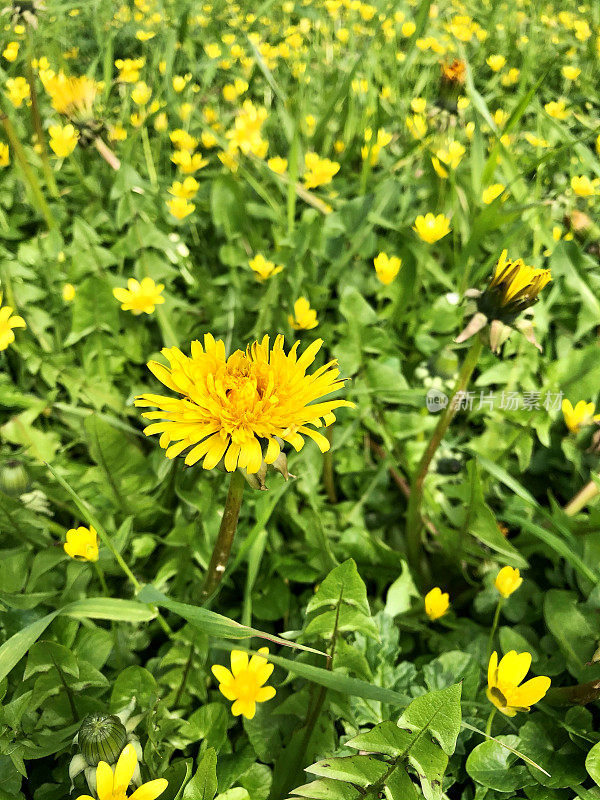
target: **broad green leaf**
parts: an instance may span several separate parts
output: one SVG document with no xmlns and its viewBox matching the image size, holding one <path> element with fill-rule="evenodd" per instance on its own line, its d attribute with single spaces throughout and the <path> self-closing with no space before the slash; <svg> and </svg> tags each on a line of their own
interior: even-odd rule
<svg viewBox="0 0 600 800">
<path fill-rule="evenodd" d="M 370 615 L 370 611 L 365 584 L 359 574 L 354 559 L 349 559 L 336 567 L 323 579 L 316 592 L 310 599 L 306 609 L 308 613 L 325 606 L 336 607 L 341 597 L 344 603 L 355 606 L 366 615 Z"/>
<path fill-rule="evenodd" d="M 308 772 L 324 777 L 355 784 L 364 788 L 381 780 L 388 771 L 389 765 L 373 756 L 363 755 L 346 757 L 334 757 L 322 760 L 306 768 Z"/>
<path fill-rule="evenodd" d="M 76 659 L 70 649 L 54 641 L 38 641 L 30 648 L 25 669 L 23 676 L 23 680 L 27 680 L 31 675 L 42 672 L 47 672 L 58 667 L 64 673 L 75 678 L 79 677 L 79 670 Z"/>
<path fill-rule="evenodd" d="M 416 733 L 426 730 L 436 738 L 443 751 L 448 755 L 453 755 L 461 725 L 461 684 L 454 684 L 447 688 L 439 691 L 427 693 L 413 700 L 403 713 L 398 723 L 399 727 L 411 730 Z"/>
<path fill-rule="evenodd" d="M 600 786 L 600 741 L 591 748 L 586 757 L 585 766 L 588 773 L 597 785 Z"/>
<path fill-rule="evenodd" d="M 310 800 L 358 800 L 362 795 L 356 787 L 347 784 L 330 778 L 322 778 L 301 786 L 293 790 L 291 794 L 303 797 L 310 798 Z"/>
<path fill-rule="evenodd" d="M 118 673 L 113 686 L 110 703 L 113 713 L 118 712 L 127 706 L 134 696 L 138 707 L 144 710 L 153 708 L 158 697 L 158 688 L 154 676 L 146 669 L 138 665 L 131 665 Z"/>
<path fill-rule="evenodd" d="M 196 772 L 186 786 L 183 792 L 183 800 L 213 800 L 217 790 L 217 777 L 216 773 L 217 757 L 215 750 L 213 748 L 209 748 L 201 754 Z"/>
<path fill-rule="evenodd" d="M 498 741 L 488 740 L 476 746 L 469 755 L 466 762 L 466 769 L 471 778 L 476 782 L 490 789 L 502 792 L 513 792 L 526 786 L 531 782 L 531 776 L 524 765 L 517 763 L 514 755 L 499 743 L 505 743 L 516 748 L 519 744 L 519 737 L 510 735 L 497 737 Z"/>
<path fill-rule="evenodd" d="M 0 680 L 2 680 L 16 665 L 43 633 L 50 624 L 59 614 L 61 610 L 57 610 L 47 615 L 33 623 L 27 626 L 15 634 L 0 647 Z"/>
</svg>

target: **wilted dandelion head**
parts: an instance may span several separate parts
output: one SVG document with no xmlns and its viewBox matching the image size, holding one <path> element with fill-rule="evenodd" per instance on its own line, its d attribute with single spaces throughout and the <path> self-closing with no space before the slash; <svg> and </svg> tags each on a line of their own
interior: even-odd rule
<svg viewBox="0 0 600 800">
<path fill-rule="evenodd" d="M 184 463 L 191 465 L 202 459 L 204 469 L 212 469 L 223 459 L 226 470 L 231 472 L 239 467 L 254 475 L 264 463 L 273 465 L 280 453 L 281 441 L 290 443 L 298 452 L 303 446 L 305 436 L 312 438 L 324 453 L 330 447 L 327 438 L 313 429 L 331 424 L 335 420 L 334 409 L 354 404 L 341 399 L 320 401 L 344 385 L 335 361 L 330 361 L 311 374 L 305 374 L 322 345 L 322 340 L 315 341 L 299 356 L 297 342 L 286 355 L 282 335 L 277 336 L 271 350 L 268 336 L 226 357 L 224 342 L 205 333 L 203 346 L 198 340 L 191 343 L 191 357 L 185 356 L 177 347 L 166 348 L 162 351 L 170 367 L 151 361 L 148 367 L 158 379 L 179 396 L 175 397 L 147 394 L 136 397 L 135 404 L 141 407 L 158 407 L 158 411 L 147 411 L 143 415 L 154 422 L 145 428 L 146 435 L 160 434 L 160 444 L 170 459 L 188 450 Z"/>
<path fill-rule="evenodd" d="M 480 310 L 491 318 L 497 318 L 506 322 L 512 320 L 523 311 L 537 302 L 539 294 L 551 279 L 551 273 L 549 269 L 541 269 L 526 265 L 521 258 L 511 262 L 505 249 L 500 257 L 489 285 L 482 297 L 480 303 Z"/>
</svg>

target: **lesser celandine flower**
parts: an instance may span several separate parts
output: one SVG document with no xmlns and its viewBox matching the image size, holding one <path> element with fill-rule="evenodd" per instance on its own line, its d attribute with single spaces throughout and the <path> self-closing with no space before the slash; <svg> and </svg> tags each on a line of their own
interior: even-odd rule
<svg viewBox="0 0 600 800">
<path fill-rule="evenodd" d="M 566 101 L 562 99 L 557 101 L 550 101 L 543 106 L 548 115 L 558 120 L 564 120 L 568 118 L 571 112 L 566 107 Z"/>
<path fill-rule="evenodd" d="M 114 773 L 108 763 L 100 761 L 96 769 L 96 790 L 99 800 L 155 800 L 164 792 L 168 785 L 168 781 L 163 778 L 156 779 L 143 784 L 128 797 L 127 792 L 137 766 L 137 755 L 133 744 L 128 743 L 121 753 L 115 767 Z M 82 795 L 77 800 L 95 800 L 88 795 Z"/>
<path fill-rule="evenodd" d="M 207 159 L 202 157 L 201 153 L 191 153 L 186 150 L 177 150 L 171 157 L 171 161 L 176 164 L 180 171 L 184 174 L 190 175 L 198 171 L 203 168 L 209 163 Z"/>
<path fill-rule="evenodd" d="M 389 257 L 386 253 L 381 252 L 374 258 L 374 265 L 377 276 L 381 283 L 388 286 L 394 279 L 400 270 L 402 263 L 401 259 L 396 256 Z"/>
<path fill-rule="evenodd" d="M 294 315 L 288 316 L 289 325 L 296 330 L 308 330 L 314 328 L 318 325 L 317 312 L 310 307 L 309 299 L 301 296 L 294 304 Z"/>
<path fill-rule="evenodd" d="M 288 163 L 287 159 L 278 156 L 268 159 L 267 164 L 270 170 L 277 174 L 281 175 L 285 173 L 287 169 Z"/>
<path fill-rule="evenodd" d="M 0 351 L 7 349 L 9 345 L 13 343 L 15 339 L 14 328 L 26 328 L 25 320 L 20 316 L 16 315 L 12 315 L 13 309 L 9 306 L 2 306 L 2 294 L 0 291 Z"/>
<path fill-rule="evenodd" d="M 486 58 L 486 62 L 492 71 L 497 72 L 501 70 L 505 66 L 506 62 L 505 56 L 500 54 L 492 54 Z"/>
<path fill-rule="evenodd" d="M 21 107 L 24 101 L 29 100 L 30 96 L 30 88 L 26 79 L 20 76 L 15 78 L 10 78 L 6 80 L 6 93 L 9 100 L 15 108 Z"/>
<path fill-rule="evenodd" d="M 5 143 L 0 142 L 0 167 L 5 167 L 9 165 L 10 161 L 10 156 L 9 145 Z"/>
<path fill-rule="evenodd" d="M 2 54 L 5 59 L 10 62 L 14 62 L 18 56 L 19 48 L 19 42 L 13 41 L 8 43 Z"/>
<path fill-rule="evenodd" d="M 115 61 L 115 65 L 119 70 L 119 74 L 117 80 L 124 83 L 136 83 L 139 79 L 141 70 L 145 64 L 145 58 L 130 59 L 119 59 Z"/>
<path fill-rule="evenodd" d="M 504 566 L 499 572 L 494 583 L 495 587 L 502 597 L 502 598 L 506 599 L 520 587 L 523 581 L 518 568 L 514 568 L 509 566 Z"/>
<path fill-rule="evenodd" d="M 204 345 L 197 341 L 192 342 L 190 359 L 177 348 L 164 348 L 162 352 L 170 367 L 152 361 L 147 366 L 159 380 L 181 397 L 177 398 L 145 393 L 134 400 L 137 407 L 158 407 L 159 411 L 147 411 L 143 415 L 154 422 L 145 428 L 146 435 L 160 434 L 159 444 L 171 459 L 188 450 L 184 463 L 191 465 L 202 459 L 204 469 L 213 469 L 223 458 L 226 471 L 232 472 L 239 467 L 252 474 L 260 470 L 263 463 L 274 464 L 281 451 L 281 441 L 287 442 L 299 451 L 304 445 L 304 435 L 312 438 L 323 452 L 329 449 L 329 440 L 309 427 L 335 422 L 334 409 L 352 404 L 344 400 L 321 400 L 344 386 L 334 360 L 330 361 L 311 375 L 305 374 L 324 342 L 316 340 L 299 357 L 297 341 L 287 356 L 283 348 L 283 336 L 278 336 L 271 350 L 268 337 L 226 357 L 224 342 L 205 334 Z"/>
<path fill-rule="evenodd" d="M 65 283 L 62 288 L 62 297 L 64 302 L 68 303 L 72 302 L 76 294 L 76 290 L 72 283 Z"/>
<path fill-rule="evenodd" d="M 161 295 L 164 288 L 164 284 L 156 284 L 151 277 L 146 277 L 140 282 L 133 278 L 128 279 L 127 285 L 127 289 L 119 287 L 113 289 L 113 295 L 121 304 L 122 310 L 130 311 L 135 315 L 140 315 L 141 313 L 152 314 L 155 310 L 155 306 L 164 303 L 165 299 Z"/>
<path fill-rule="evenodd" d="M 172 197 L 165 201 L 171 215 L 177 219 L 181 220 L 192 214 L 196 208 L 195 204 L 182 197 Z"/>
<path fill-rule="evenodd" d="M 569 400 L 565 398 L 562 403 L 562 410 L 565 422 L 569 430 L 573 433 L 578 433 L 581 427 L 593 424 L 600 421 L 600 414 L 595 414 L 595 406 L 594 402 L 578 401 L 574 408 Z"/>
<path fill-rule="evenodd" d="M 571 179 L 571 187 L 576 195 L 586 198 L 595 195 L 595 189 L 592 182 L 588 176 L 583 175 L 581 176 L 573 176 Z"/>
<path fill-rule="evenodd" d="M 149 100 L 152 94 L 152 90 L 148 84 L 143 81 L 138 81 L 131 93 L 131 97 L 134 103 L 141 106 L 146 104 Z"/>
<path fill-rule="evenodd" d="M 196 179 L 191 176 L 187 176 L 182 182 L 178 181 L 174 181 L 172 185 L 169 189 L 169 193 L 176 197 L 188 200 L 193 198 L 198 191 L 200 185 Z"/>
<path fill-rule="evenodd" d="M 443 213 L 436 216 L 432 213 L 427 213 L 425 216 L 421 215 L 417 216 L 413 228 L 422 240 L 428 243 L 434 243 L 447 235 L 450 231 L 450 220 Z"/>
<path fill-rule="evenodd" d="M 495 650 L 491 655 L 488 667 L 488 681 L 487 696 L 491 703 L 505 715 L 511 717 L 515 716 L 518 711 L 528 712 L 531 706 L 541 700 L 546 694 L 551 684 L 550 678 L 545 676 L 538 676 L 520 685 L 530 668 L 532 657 L 530 653 L 525 652 L 520 654 L 513 650 L 509 651 L 498 663 L 498 655 Z"/>
<path fill-rule="evenodd" d="M 66 553 L 72 558 L 78 560 L 90 561 L 94 562 L 98 560 L 98 552 L 97 531 L 91 526 L 88 528 L 81 526 L 77 528 L 68 530 L 66 534 L 66 541 L 63 546 Z"/>
<path fill-rule="evenodd" d="M 269 663 L 265 657 L 269 652 L 268 647 L 258 649 L 259 655 L 253 655 L 249 661 L 246 651 L 232 650 L 231 655 L 231 671 L 222 665 L 213 665 L 211 669 L 219 683 L 219 690 L 229 701 L 234 701 L 231 710 L 234 716 L 241 715 L 248 719 L 252 719 L 256 712 L 256 704 L 270 700 L 275 696 L 276 692 L 274 687 L 264 685 L 273 672 L 274 665 Z"/>
<path fill-rule="evenodd" d="M 424 598 L 425 610 L 427 615 L 432 622 L 440 618 L 446 614 L 450 606 L 449 597 L 449 593 L 443 593 L 439 587 L 435 587 L 427 593 Z"/>
<path fill-rule="evenodd" d="M 327 158 L 320 158 L 318 154 L 314 152 L 307 152 L 305 155 L 305 161 L 306 171 L 304 175 L 304 180 L 306 188 L 308 189 L 331 183 L 332 179 L 340 169 L 340 164 Z"/>
<path fill-rule="evenodd" d="M 490 204 L 502 194 L 505 190 L 505 186 L 501 183 L 497 183 L 486 187 L 482 193 L 482 202 L 486 204 Z"/>
<path fill-rule="evenodd" d="M 279 273 L 283 270 L 283 266 L 274 264 L 274 262 L 267 260 L 262 254 L 258 254 L 248 261 L 250 267 L 254 272 L 258 280 L 263 281 Z"/>
<path fill-rule="evenodd" d="M 569 65 L 565 65 L 567 66 L 562 67 L 562 73 L 564 77 L 568 80 L 573 81 L 577 79 L 581 73 L 581 69 L 577 67 Z"/>
<path fill-rule="evenodd" d="M 71 123 L 64 126 L 58 125 L 53 125 L 49 127 L 49 146 L 59 158 L 64 158 L 71 154 L 77 145 L 79 137 L 79 133 Z"/>
</svg>

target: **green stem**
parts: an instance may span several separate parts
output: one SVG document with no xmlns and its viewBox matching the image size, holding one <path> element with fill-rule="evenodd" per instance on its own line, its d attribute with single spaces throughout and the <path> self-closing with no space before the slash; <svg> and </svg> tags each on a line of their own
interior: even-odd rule
<svg viewBox="0 0 600 800">
<path fill-rule="evenodd" d="M 32 66 L 33 53 L 34 51 L 30 26 L 26 24 L 26 55 L 27 59 L 26 68 L 26 77 L 29 85 L 31 105 L 30 108 L 32 120 L 40 151 L 42 162 L 42 166 L 48 187 L 53 197 L 58 198 L 59 194 L 49 157 L 40 114 L 35 77 Z"/>
<path fill-rule="evenodd" d="M 333 431 L 331 425 L 326 430 L 326 436 L 330 443 L 330 448 L 323 455 L 323 481 L 328 499 L 331 504 L 337 504 L 338 501 L 336 492 L 333 465 L 333 460 L 331 450 L 332 437 Z"/>
<path fill-rule="evenodd" d="M 487 656 L 488 662 L 493 650 L 493 646 L 494 638 L 498 624 L 502 607 L 504 602 L 504 598 L 500 597 L 497 604 L 490 632 L 488 641 Z"/>
<path fill-rule="evenodd" d="M 104 575 L 104 573 L 102 569 L 97 562 L 93 562 L 93 566 L 101 586 L 103 592 L 106 597 L 110 596 L 109 592 Z"/>
<path fill-rule="evenodd" d="M 19 139 L 15 129 L 7 115 L 0 111 L 0 120 L 2 123 L 11 147 L 28 184 L 34 199 L 34 203 L 44 218 L 49 230 L 53 230 L 58 227 L 47 203 L 36 176 L 29 164 L 23 147 Z"/>
<path fill-rule="evenodd" d="M 298 122 L 296 120 L 292 140 L 288 157 L 288 162 L 289 178 L 287 190 L 287 229 L 288 235 L 292 235 L 294 231 L 296 210 L 296 201 L 297 197 L 296 190 L 296 185 L 298 174 L 298 162 L 299 140 Z"/>
<path fill-rule="evenodd" d="M 453 402 L 458 393 L 464 391 L 476 366 L 482 347 L 482 340 L 478 335 L 473 341 L 467 353 L 454 388 L 446 406 L 440 417 L 427 447 L 413 477 L 407 510 L 405 535 L 408 561 L 413 571 L 418 583 L 426 585 L 429 568 L 422 546 L 421 532 L 423 526 L 421 511 L 425 480 L 433 458 L 450 424 L 455 412 Z"/>
<path fill-rule="evenodd" d="M 237 470 L 232 473 L 227 497 L 219 531 L 205 578 L 200 597 L 200 604 L 204 604 L 212 595 L 220 584 L 227 565 L 237 527 L 245 483 L 245 479 L 241 471 Z"/>
<path fill-rule="evenodd" d="M 144 124 L 142 127 L 141 133 L 144 153 L 148 174 L 152 187 L 156 190 L 158 186 L 158 180 L 151 149 L 146 125 Z"/>
<path fill-rule="evenodd" d="M 491 712 L 488 718 L 485 730 L 485 732 L 487 736 L 491 736 L 491 730 L 493 721 L 497 711 L 496 707 L 494 707 Z"/>
</svg>

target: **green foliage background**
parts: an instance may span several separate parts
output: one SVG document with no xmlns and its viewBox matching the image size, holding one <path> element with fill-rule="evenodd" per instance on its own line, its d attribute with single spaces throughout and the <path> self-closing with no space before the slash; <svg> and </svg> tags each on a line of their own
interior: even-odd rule
<svg viewBox="0 0 600 800">
<path fill-rule="evenodd" d="M 289 795 L 337 800 L 359 797 L 564 800 L 600 798 L 598 691 L 600 513 L 593 501 L 575 516 L 564 511 L 571 498 L 599 474 L 591 427 L 569 435 L 556 399 L 597 401 L 600 379 L 597 199 L 574 196 L 571 177 L 600 178 L 597 149 L 600 10 L 596 3 L 488 2 L 391 3 L 373 0 L 374 15 L 366 20 L 357 4 L 306 2 L 247 4 L 160 2 L 122 22 L 109 0 L 82 5 L 49 0 L 33 37 L 33 53 L 54 67 L 104 80 L 100 111 L 107 124 L 123 123 L 129 136 L 115 146 L 123 165 L 114 173 L 92 147 L 52 161 L 60 197 L 51 198 L 33 142 L 29 111 L 1 99 L 42 188 L 54 223 L 49 231 L 14 156 L 0 174 L 0 277 L 5 300 L 28 324 L 0 357 L 0 800 L 49 800 L 88 793 L 81 776 L 72 788 L 67 772 L 78 724 L 87 712 L 118 712 L 135 697 L 144 776 L 169 778 L 165 799 L 278 800 Z M 236 544 L 220 590 L 208 609 L 198 608 L 199 591 L 227 495 L 224 474 L 168 461 L 156 442 L 145 439 L 133 396 L 158 387 L 144 364 L 165 346 L 187 347 L 208 331 L 233 350 L 266 334 L 326 342 L 321 359 L 337 358 L 355 409 L 340 411 L 329 460 L 311 442 L 288 458 L 293 481 L 269 475 L 267 492 L 246 491 Z M 404 557 L 405 490 L 437 420 L 424 406 L 428 387 L 449 391 L 465 350 L 452 342 L 468 319 L 464 291 L 482 287 L 503 249 L 533 265 L 551 267 L 553 277 L 533 315 L 541 353 L 515 332 L 497 357 L 485 348 L 475 375 L 473 409 L 457 415 L 432 466 L 425 491 L 426 542 L 434 583 L 450 593 L 451 613 L 430 623 Z M 494 741 L 482 736 L 491 707 L 484 693 L 489 633 L 498 597 L 492 581 L 505 563 L 521 569 L 525 583 L 503 606 L 495 648 L 532 652 L 532 674 L 551 676 L 554 693 L 527 714 L 494 719 Z M 288 158 L 291 177 L 301 177 L 308 149 L 340 162 L 340 173 L 306 199 L 257 157 L 243 157 L 233 174 L 216 157 L 244 97 L 267 108 L 268 155 Z M 273 655 L 277 696 L 249 720 L 234 719 L 209 670 L 234 646 L 255 649 L 267 643 Z M 175 171 L 167 132 L 182 126 L 196 136 L 211 129 L 201 110 L 216 109 L 219 146 L 200 173 L 194 214 L 178 223 L 164 205 Z M 142 74 L 169 118 L 168 131 L 130 125 L 130 87 L 116 83 L 115 59 L 145 56 Z M 121 312 L 111 290 L 144 275 L 164 284 L 166 303 L 148 317 Z M 62 548 L 67 528 L 92 523 L 102 534 L 99 568 L 69 559 Z M 466 58 L 466 109 L 458 111 L 440 89 L 440 60 Z M 428 246 L 411 230 L 416 216 L 430 211 L 451 216 L 451 235 Z M 450 138 L 462 142 L 467 153 L 445 181 L 436 176 L 430 157 Z M 233 34 L 252 64 L 223 67 L 204 48 Z M 539 409 L 481 407 L 479 394 L 540 393 Z M 373 167 L 361 158 L 365 128 L 384 128 L 394 136 Z M 312 331 L 293 331 L 287 318 L 301 294 L 316 308 L 320 325 Z M 379 284 L 371 262 L 380 251 L 403 258 L 402 270 L 390 286 Z M 415 141 L 406 125 L 411 99 L 427 98 L 428 133 Z M 248 33 L 275 47 L 300 30 L 302 46 L 288 57 L 259 54 Z M 257 252 L 285 267 L 279 275 L 261 284 L 247 265 Z M 465 13 L 488 35 L 462 40 L 450 28 Z M 222 87 L 244 77 L 250 88 L 235 104 L 223 100 Z M 0 84 L 24 72 L 26 47 L 17 60 L 0 64 Z M 565 96 L 569 118 L 549 117 L 544 104 Z M 494 182 L 506 185 L 505 196 L 486 206 L 481 192 Z M 156 11 L 155 38 L 143 44 L 134 35 Z M 173 91 L 172 76 L 190 72 L 192 81 L 181 96 Z M 506 69 L 495 74 L 485 62 L 493 52 L 507 56 Z M 58 120 L 40 86 L 44 126 Z M 569 63 L 582 69 L 577 81 L 566 81 L 560 68 Z M 182 101 L 193 103 L 191 117 L 183 124 L 177 113 Z M 509 67 L 521 70 L 516 84 L 501 83 Z M 77 289 L 71 304 L 61 298 L 66 281 Z M 12 481 L 15 461 L 26 471 L 17 488 Z M 444 54 L 416 43 L 433 36 Z M 402 20 L 416 22 L 413 36 L 402 36 Z M 2 49 L 16 34 L 2 30 Z M 525 133 L 546 141 L 533 147 Z M 348 28 L 348 44 L 335 35 Z"/>
</svg>

